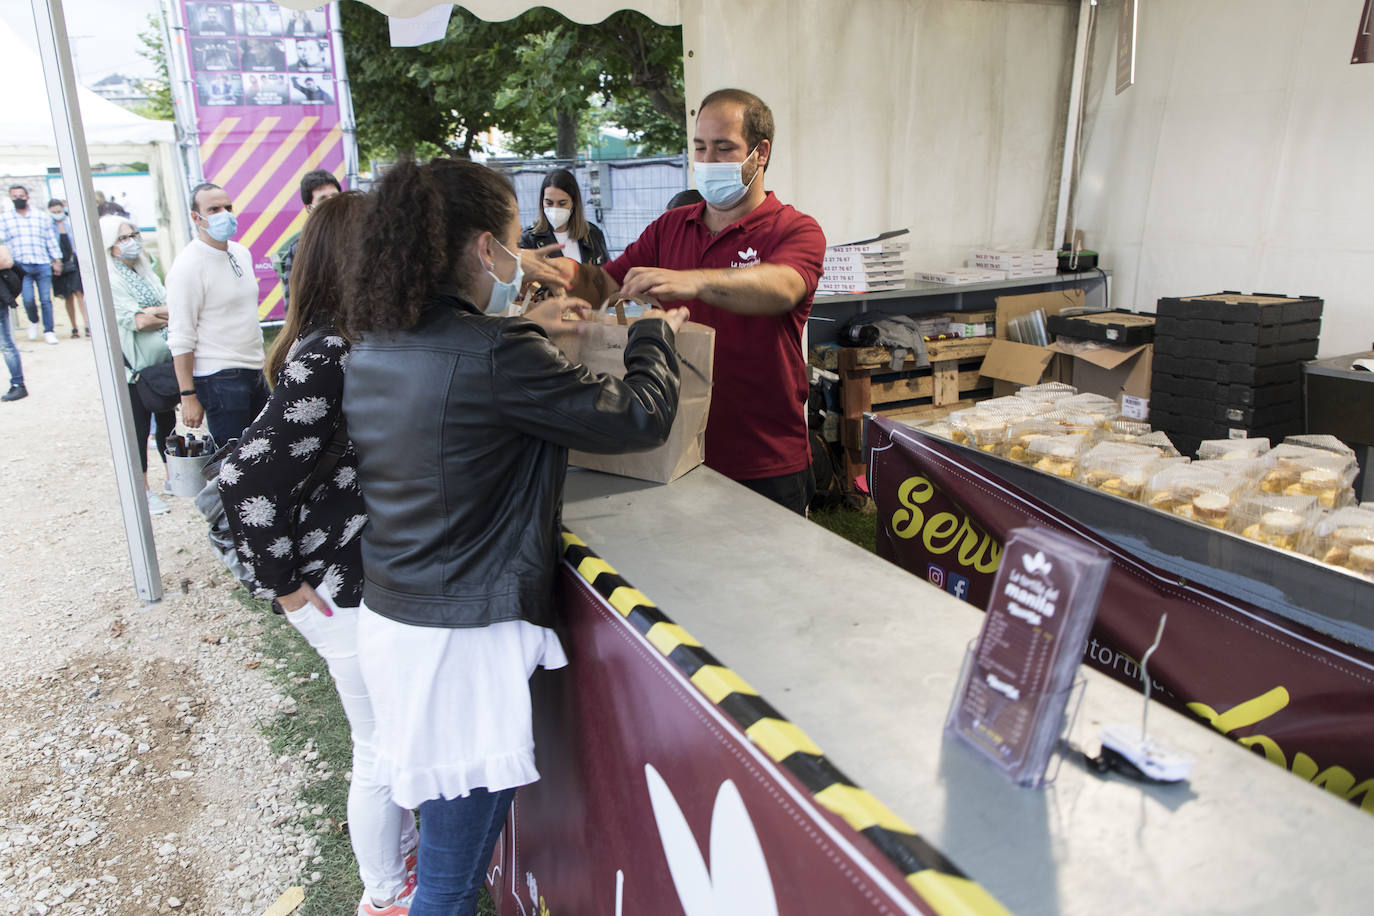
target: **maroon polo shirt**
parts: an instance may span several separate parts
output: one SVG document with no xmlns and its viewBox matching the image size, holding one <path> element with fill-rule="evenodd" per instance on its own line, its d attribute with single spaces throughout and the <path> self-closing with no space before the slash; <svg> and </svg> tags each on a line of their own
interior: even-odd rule
<svg viewBox="0 0 1374 916">
<path fill-rule="evenodd" d="M 705 464 L 735 480 L 747 480 L 795 473 L 811 465 L 805 413 L 808 380 L 802 336 L 822 270 L 825 240 L 817 221 L 768 194 L 758 207 L 714 236 L 704 223 L 705 203 L 672 209 L 658 218 L 606 269 L 620 284 L 631 267 L 642 266 L 677 270 L 746 268 L 763 264 L 785 265 L 798 271 L 807 289 L 799 306 L 779 316 L 744 316 L 695 300 L 665 303 L 665 307 L 687 306 L 692 320 L 716 329 L 714 380 L 706 438 Z"/>
</svg>

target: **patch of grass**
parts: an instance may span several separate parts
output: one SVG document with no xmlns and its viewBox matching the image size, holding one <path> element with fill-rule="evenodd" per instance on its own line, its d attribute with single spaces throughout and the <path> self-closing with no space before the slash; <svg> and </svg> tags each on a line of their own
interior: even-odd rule
<svg viewBox="0 0 1374 916">
<path fill-rule="evenodd" d="M 841 505 L 836 507 L 811 511 L 810 520 L 871 552 L 876 552 L 876 515 L 871 513 Z"/>
<path fill-rule="evenodd" d="M 262 728 L 275 754 L 298 755 L 309 748 L 319 753 L 316 762 L 326 764 L 303 786 L 299 799 L 307 806 L 300 819 L 319 837 L 319 862 L 310 861 L 302 870 L 301 881 L 317 870 L 322 876 L 314 885 L 305 884 L 306 898 L 295 916 L 334 916 L 354 912 L 363 890 L 348 833 L 342 826 L 346 816 L 352 748 L 349 726 L 325 662 L 283 615 L 273 614 L 268 603 L 254 598 L 242 587 L 233 592 L 238 601 L 261 615 L 264 631 L 261 638 L 264 665 L 283 693 L 296 701 L 295 714 L 280 714 Z M 496 909 L 484 889 L 479 900 L 479 916 L 496 916 Z M 323 815 L 310 815 L 311 807 L 322 806 Z M 330 774 L 319 779 L 320 771 Z"/>
</svg>

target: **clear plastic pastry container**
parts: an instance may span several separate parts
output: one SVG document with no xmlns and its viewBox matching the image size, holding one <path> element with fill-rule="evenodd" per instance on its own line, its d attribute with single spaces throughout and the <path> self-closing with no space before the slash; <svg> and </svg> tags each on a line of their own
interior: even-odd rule
<svg viewBox="0 0 1374 916">
<path fill-rule="evenodd" d="M 1321 516 L 1321 510 L 1316 497 L 1308 495 L 1292 496 L 1261 494 L 1252 494 L 1240 500 L 1231 518 L 1231 529 L 1251 540 L 1284 550 L 1301 551 L 1308 538 Z"/>
<path fill-rule="evenodd" d="M 1073 479 L 1076 473 L 1078 458 L 1087 445 L 1083 435 L 1069 435 L 1049 436 L 1033 440 L 1027 447 L 1029 454 L 1029 462 L 1035 469 L 1067 479 Z"/>
<path fill-rule="evenodd" d="M 1153 449 L 1122 442 L 1109 442 L 1095 444 L 1080 456 L 1077 463 L 1076 479 L 1085 485 L 1122 498 L 1138 501 L 1155 467 L 1161 460 L 1160 454 Z"/>
<path fill-rule="evenodd" d="M 1142 501 L 1153 508 L 1220 529 L 1228 527 L 1238 494 L 1246 488 L 1246 478 L 1227 473 L 1225 469 L 1218 467 L 1209 467 L 1207 463 L 1194 462 L 1163 465 L 1156 469 L 1144 490 Z"/>
<path fill-rule="evenodd" d="M 1240 460 L 1256 458 L 1271 450 L 1268 438 L 1203 440 L 1196 453 L 1198 460 Z"/>
<path fill-rule="evenodd" d="M 1328 451 L 1285 443 L 1277 446 L 1264 455 L 1271 466 L 1258 480 L 1256 486 L 1261 493 L 1291 496 L 1307 495 L 1315 497 L 1323 508 L 1339 508 L 1354 504 L 1355 496 L 1351 485 L 1359 470 L 1355 458 Z"/>
<path fill-rule="evenodd" d="M 1309 546 L 1311 555 L 1323 562 L 1374 578 L 1374 510 L 1355 507 L 1346 507 L 1329 513 L 1319 520 L 1313 531 Z"/>
<path fill-rule="evenodd" d="M 1049 382 L 1034 385 L 1024 386 L 1015 393 L 1015 397 L 1026 399 L 1042 405 L 1050 405 L 1076 395 L 1078 391 L 1074 386 L 1058 382 Z"/>
</svg>

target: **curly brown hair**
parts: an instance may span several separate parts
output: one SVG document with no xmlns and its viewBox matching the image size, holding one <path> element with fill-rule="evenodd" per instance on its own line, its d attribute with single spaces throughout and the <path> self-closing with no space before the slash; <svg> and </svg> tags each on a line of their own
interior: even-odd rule
<svg viewBox="0 0 1374 916">
<path fill-rule="evenodd" d="M 291 291 L 290 306 L 268 362 L 266 375 L 270 383 L 275 385 L 289 350 L 297 338 L 318 328 L 332 328 L 338 325 L 343 286 L 342 277 L 347 259 L 351 256 L 350 240 L 356 232 L 366 199 L 360 191 L 349 191 L 328 198 L 315 207 L 307 221 L 297 244 L 290 275 Z"/>
<path fill-rule="evenodd" d="M 388 170 L 370 196 L 357 237 L 357 253 L 350 268 L 339 328 L 354 341 L 371 331 L 405 330 L 416 325 L 427 302 L 441 289 L 468 290 L 471 285 L 460 258 L 470 240 L 485 230 L 501 238 L 518 212 L 514 189 L 503 175 L 468 160 L 436 159 L 422 165 L 407 157 Z"/>
</svg>

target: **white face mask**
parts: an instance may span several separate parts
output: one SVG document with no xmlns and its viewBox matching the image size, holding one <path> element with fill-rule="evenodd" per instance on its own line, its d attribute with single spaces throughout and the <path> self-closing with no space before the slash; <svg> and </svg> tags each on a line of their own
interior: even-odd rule
<svg viewBox="0 0 1374 916">
<path fill-rule="evenodd" d="M 544 207 L 543 212 L 551 228 L 555 230 L 564 230 L 569 222 L 572 211 L 571 208 L 548 207 Z"/>
<path fill-rule="evenodd" d="M 133 261 L 141 254 L 142 250 L 141 241 L 138 239 L 127 239 L 116 244 L 115 249 L 118 256 L 125 261 Z"/>
</svg>

